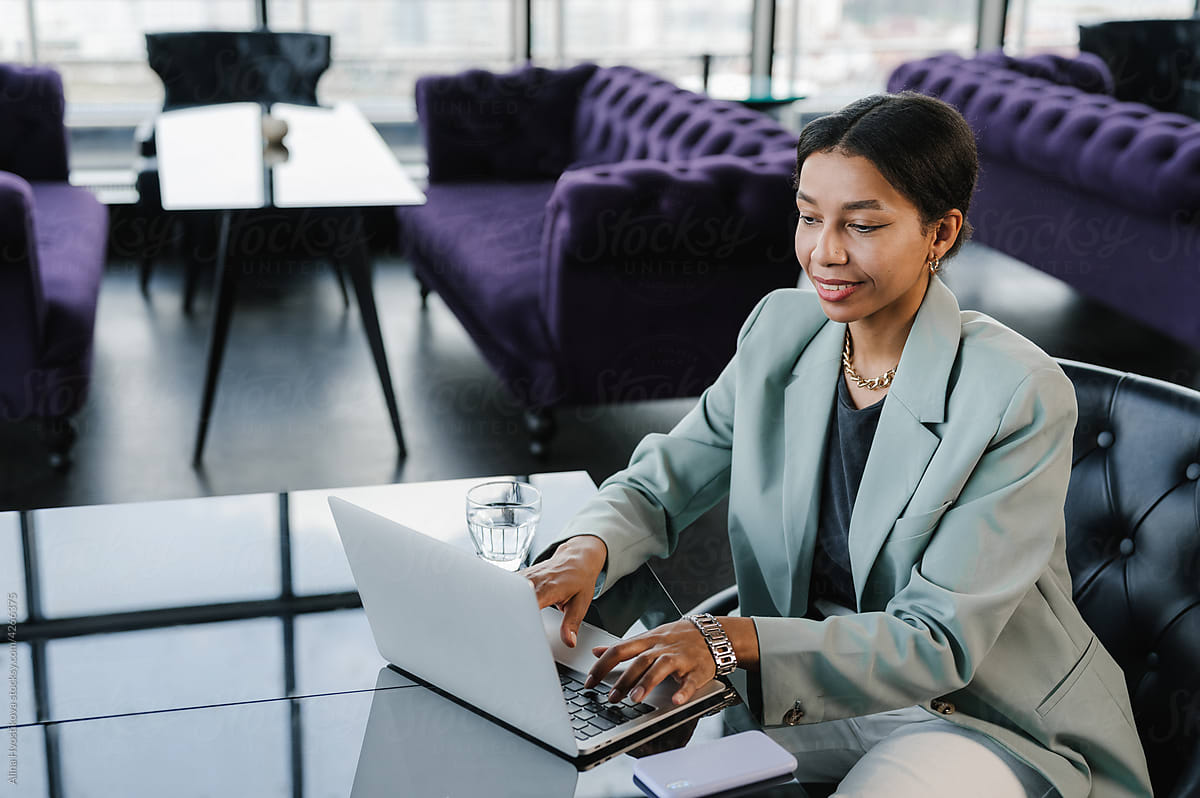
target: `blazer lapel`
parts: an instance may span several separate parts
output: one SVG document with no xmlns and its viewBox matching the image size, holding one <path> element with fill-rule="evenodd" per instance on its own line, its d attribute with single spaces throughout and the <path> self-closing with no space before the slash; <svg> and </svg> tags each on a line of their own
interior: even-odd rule
<svg viewBox="0 0 1200 798">
<path fill-rule="evenodd" d="M 832 407 L 844 338 L 845 324 L 827 320 L 806 347 L 794 367 L 784 392 L 785 439 L 783 473 L 783 530 L 784 560 L 763 571 L 777 609 L 784 614 L 802 613 L 807 600 L 817 525 L 822 482 L 821 464 L 829 423 L 833 422 Z M 793 606 L 793 601 L 800 601 L 800 610 Z"/>
<path fill-rule="evenodd" d="M 905 509 L 940 441 L 939 437 L 923 424 L 944 422 L 949 375 L 956 359 L 961 332 L 960 310 L 955 298 L 939 277 L 933 276 L 910 330 L 894 378 L 883 405 L 852 513 L 848 542 L 857 607 L 861 612 L 863 591 L 872 565 L 895 521 Z"/>
</svg>

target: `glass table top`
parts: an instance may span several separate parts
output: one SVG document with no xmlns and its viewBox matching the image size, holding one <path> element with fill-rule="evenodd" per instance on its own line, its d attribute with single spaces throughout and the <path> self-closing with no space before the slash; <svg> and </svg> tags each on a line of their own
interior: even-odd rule
<svg viewBox="0 0 1200 798">
<path fill-rule="evenodd" d="M 459 480 L 34 511 L 0 515 L 1 590 L 18 595 L 22 613 L 16 626 L 17 725 L 9 727 L 10 775 L 15 768 L 19 795 L 243 795 L 636 796 L 630 756 L 622 756 L 581 773 L 571 763 L 397 673 L 378 655 L 325 499 L 334 494 L 466 550 L 472 550 L 465 527 L 465 490 L 493 476 Z M 645 565 L 594 601 L 588 620 L 618 635 L 629 635 L 680 617 L 678 610 L 650 568 Z M 543 492 L 542 540 L 555 534 L 597 489 L 585 472 L 523 475 Z M 720 717 L 703 718 L 692 740 L 712 739 L 724 733 Z M 804 796 L 795 782 L 755 794 L 770 796 Z"/>
<path fill-rule="evenodd" d="M 425 196 L 410 179 L 378 132 L 353 104 L 341 103 L 329 108 L 276 103 L 265 109 L 257 103 L 242 102 L 186 108 L 164 112 L 156 119 L 155 136 L 162 206 L 167 211 L 275 208 L 329 208 L 423 204 Z M 285 122 L 288 129 L 279 147 L 268 148 L 264 132 L 264 115 Z"/>
<path fill-rule="evenodd" d="M 468 551 L 473 551 L 465 525 L 464 497 L 467 489 L 489 477 L 471 479 L 44 510 L 0 515 L 0 553 L 5 554 L 0 591 L 17 597 L 18 722 L 56 721 L 373 688 L 379 668 L 387 664 L 376 649 L 326 499 L 334 494 Z M 590 619 L 620 635 L 646 618 L 650 627 L 680 615 L 648 567 L 597 603 Z M 543 492 L 543 514 L 537 538 L 552 537 L 596 490 L 585 471 L 528 476 Z M 26 542 L 30 550 L 31 573 L 24 568 Z M 25 612 L 36 603 L 33 621 Z"/>
</svg>

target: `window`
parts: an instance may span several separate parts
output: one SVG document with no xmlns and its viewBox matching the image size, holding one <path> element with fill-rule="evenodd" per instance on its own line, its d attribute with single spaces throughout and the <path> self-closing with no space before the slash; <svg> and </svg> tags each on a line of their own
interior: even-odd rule
<svg viewBox="0 0 1200 798">
<path fill-rule="evenodd" d="M 11 62 L 27 62 L 33 59 L 29 44 L 28 20 L 25 0 L 0 0 L 0 61 Z"/>
<path fill-rule="evenodd" d="M 1058 52 L 1067 56 L 1078 52 L 1078 25 L 1110 20 L 1190 17 L 1196 9 L 1195 0 L 1140 0 L 1136 3 L 1118 0 L 1011 0 L 1006 21 L 1005 50 L 1015 54 L 1043 52 Z"/>
<path fill-rule="evenodd" d="M 558 64 L 592 61 L 606 65 L 627 64 L 653 72 L 687 88 L 700 89 L 705 53 L 711 56 L 710 88 L 716 93 L 734 94 L 748 91 L 750 66 L 752 0 L 536 0 L 533 7 L 534 21 L 533 32 L 534 58 L 538 63 Z"/>
<path fill-rule="evenodd" d="M 884 91 L 888 75 L 901 63 L 947 49 L 967 55 L 974 50 L 978 27 L 977 4 L 950 0 L 846 0 L 836 3 L 817 0 L 777 0 L 776 49 L 772 73 L 772 87 L 775 94 L 791 93 L 807 95 L 828 94 L 849 98 Z"/>
<path fill-rule="evenodd" d="M 393 116 L 411 118 L 412 95 L 416 79 L 423 74 L 456 72 L 473 66 L 500 71 L 514 67 L 514 0 L 272 0 L 267 13 L 273 30 L 306 30 L 333 35 L 333 63 L 318 85 L 321 102 L 355 101 L 376 121 Z"/>
<path fill-rule="evenodd" d="M 144 36 L 146 32 L 197 29 L 246 29 L 255 26 L 254 4 L 245 0 L 37 0 L 33 5 L 38 60 L 61 71 L 72 122 L 105 121 L 119 116 L 133 122 L 162 104 L 162 86 L 156 75 L 148 68 Z"/>
</svg>

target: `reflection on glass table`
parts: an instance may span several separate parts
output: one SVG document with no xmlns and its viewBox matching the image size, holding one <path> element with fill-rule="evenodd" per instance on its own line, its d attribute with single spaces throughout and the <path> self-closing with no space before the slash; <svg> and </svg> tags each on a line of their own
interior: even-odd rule
<svg viewBox="0 0 1200 798">
<path fill-rule="evenodd" d="M 176 798 L 227 795 L 299 798 L 303 796 L 349 796 L 356 798 L 395 796 L 466 798 L 631 798 L 642 795 L 632 782 L 632 757 L 622 756 L 581 773 L 566 760 L 427 689 L 412 684 L 389 668 L 382 668 L 376 690 L 151 713 L 19 727 L 17 740 L 19 784 L 16 794 L 26 798 L 83 795 L 136 797 L 170 795 Z M 711 740 L 724 734 L 720 717 L 702 718 L 690 741 Z M 802 798 L 807 794 L 794 783 L 751 794 L 771 798 Z"/>
<path fill-rule="evenodd" d="M 3 562 L 3 576 L 24 599 L 27 578 L 42 598 L 32 620 L 18 618 L 18 722 L 23 724 L 374 688 L 377 670 L 385 664 L 368 629 L 326 500 L 336 494 L 472 552 L 463 512 L 466 489 L 493 476 L 459 480 L 35 511 L 24 514 L 33 550 L 32 573 L 25 573 L 18 514 L 0 514 L 0 552 L 13 551 Z M 594 606 L 588 620 L 618 635 L 634 634 L 680 615 L 648 567 L 617 584 Z M 543 492 L 543 517 L 538 536 L 554 536 L 597 488 L 585 472 L 522 475 Z"/>
</svg>

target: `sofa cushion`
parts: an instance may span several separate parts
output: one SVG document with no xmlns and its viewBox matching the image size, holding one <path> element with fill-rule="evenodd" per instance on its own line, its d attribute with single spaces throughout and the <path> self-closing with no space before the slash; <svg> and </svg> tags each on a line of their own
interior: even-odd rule
<svg viewBox="0 0 1200 798">
<path fill-rule="evenodd" d="M 597 68 L 592 64 L 582 64 L 566 70 L 550 70 L 538 67 L 526 67 L 503 75 L 477 69 L 452 76 L 433 76 L 417 80 L 415 100 L 421 120 L 438 120 L 438 136 L 429 136 L 425 143 L 429 152 L 430 182 L 437 182 L 488 178 L 500 180 L 537 180 L 557 177 L 573 159 L 572 130 L 581 89 Z M 452 150 L 454 157 L 441 157 L 440 149 Z"/>
<path fill-rule="evenodd" d="M 630 67 L 620 66 L 598 69 L 584 87 L 574 126 L 574 165 L 591 165 L 632 160 L 675 161 L 720 154 L 751 157 L 767 151 L 794 147 L 795 136 L 768 116 L 730 102 L 720 101 L 679 88 L 659 77 Z"/>
<path fill-rule="evenodd" d="M 494 367 L 521 401 L 531 404 L 550 403 L 546 393 L 554 378 L 553 361 L 539 300 L 542 229 L 546 203 L 554 188 L 554 181 L 510 183 L 454 183 L 430 184 L 425 205 L 397 208 L 401 241 L 419 255 L 415 264 L 421 279 L 445 299 Z"/>
<path fill-rule="evenodd" d="M 62 392 L 48 390 L 48 400 L 54 415 L 73 412 L 85 399 L 82 388 L 89 372 L 95 317 L 106 252 L 108 214 L 106 208 L 88 190 L 61 183 L 33 183 L 39 272 L 45 313 L 39 368 L 54 373 L 63 386 Z"/>
</svg>

